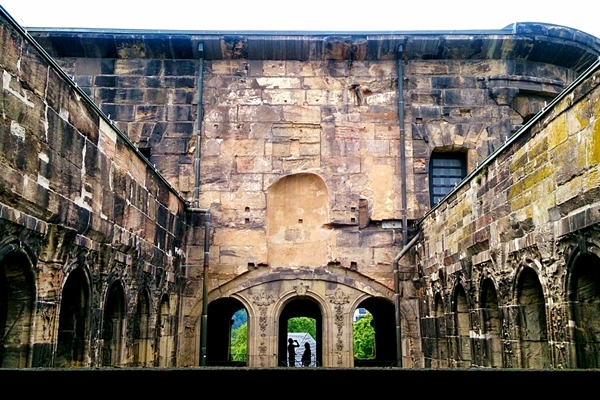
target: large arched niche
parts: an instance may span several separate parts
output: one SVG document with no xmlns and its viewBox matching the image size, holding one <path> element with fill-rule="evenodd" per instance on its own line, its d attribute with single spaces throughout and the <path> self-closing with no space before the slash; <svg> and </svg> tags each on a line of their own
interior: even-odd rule
<svg viewBox="0 0 600 400">
<path fill-rule="evenodd" d="M 54 366 L 59 367 L 85 366 L 88 362 L 89 338 L 90 281 L 89 273 L 85 267 L 77 267 L 66 278 L 62 288 L 56 351 Z"/>
<path fill-rule="evenodd" d="M 267 191 L 267 228 L 268 262 L 272 268 L 302 266 L 319 267 L 327 264 L 331 238 L 331 230 L 324 227 L 329 221 L 328 190 L 322 178 L 315 174 L 301 173 L 283 177 L 270 186 Z"/>
<path fill-rule="evenodd" d="M 30 366 L 31 362 L 30 338 L 32 333 L 33 320 L 32 316 L 36 298 L 35 279 L 32 270 L 31 258 L 15 244 L 9 244 L 0 248 L 0 367 L 11 368 L 22 368 Z"/>
<path fill-rule="evenodd" d="M 600 258 L 595 254 L 576 249 L 568 262 L 569 272 L 567 292 L 569 304 L 570 320 L 574 322 L 572 329 L 572 337 L 575 344 L 576 366 L 580 368 L 600 368 Z"/>
<path fill-rule="evenodd" d="M 517 276 L 515 286 L 516 303 L 518 308 L 517 323 L 518 327 L 521 367 L 529 369 L 541 369 L 550 367 L 550 351 L 548 341 L 547 323 L 544 291 L 537 272 L 532 266 L 522 266 Z"/>
</svg>

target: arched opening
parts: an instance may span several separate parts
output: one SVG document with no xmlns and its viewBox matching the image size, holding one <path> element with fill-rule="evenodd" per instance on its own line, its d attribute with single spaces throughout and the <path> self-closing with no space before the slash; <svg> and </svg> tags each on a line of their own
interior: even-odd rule
<svg viewBox="0 0 600 400">
<path fill-rule="evenodd" d="M 549 349 L 547 338 L 547 330 L 545 304 L 542 286 L 535 271 L 531 268 L 524 268 L 518 277 L 517 292 L 518 318 L 520 341 L 521 367 L 530 369 L 549 368 L 550 364 Z"/>
<path fill-rule="evenodd" d="M 469 308 L 465 291 L 463 286 L 459 284 L 456 288 L 453 305 L 454 327 L 454 333 L 455 352 L 454 357 L 457 367 L 467 368 L 471 366 L 471 362 L 472 358 L 471 353 L 470 324 Z"/>
<path fill-rule="evenodd" d="M 86 366 L 86 361 L 87 338 L 89 319 L 89 288 L 85 273 L 82 268 L 76 268 L 68 277 L 62 291 L 57 342 L 57 347 L 55 361 L 55 366 L 59 367 Z"/>
<path fill-rule="evenodd" d="M 207 334 L 206 365 L 211 366 L 246 366 L 246 360 L 240 360 L 234 361 L 232 354 L 232 327 L 234 322 L 233 315 L 240 310 L 246 311 L 244 306 L 239 300 L 232 298 L 222 298 L 213 301 L 208 305 Z"/>
<path fill-rule="evenodd" d="M 170 303 L 167 295 L 164 295 L 161 300 L 159 305 L 156 325 L 156 353 L 157 355 L 155 363 L 156 366 L 165 367 L 171 366 L 173 358 L 171 354 L 172 344 L 172 318 L 170 312 Z"/>
<path fill-rule="evenodd" d="M 268 261 L 270 267 L 283 267 L 306 266 L 317 267 L 327 264 L 327 258 L 331 237 L 331 230 L 324 227 L 329 222 L 328 211 L 328 190 L 323 180 L 315 174 L 302 173 L 283 177 L 268 188 L 267 195 L 267 227 Z"/>
<path fill-rule="evenodd" d="M 357 307 L 365 309 L 368 313 L 362 320 L 355 322 L 354 328 L 354 346 L 355 366 L 394 366 L 396 362 L 395 311 L 394 304 L 384 298 L 370 298 L 361 302 Z M 370 345 L 372 349 L 371 356 L 367 358 L 361 359 L 356 355 L 368 355 Z M 360 348 L 364 345 L 364 349 Z"/>
<path fill-rule="evenodd" d="M 441 296 L 438 292 L 435 296 L 434 307 L 435 331 L 435 348 L 432 354 L 433 358 L 431 365 L 432 368 L 440 368 L 447 367 L 448 351 L 446 317 L 444 311 L 443 301 Z"/>
<path fill-rule="evenodd" d="M 484 366 L 498 368 L 502 368 L 502 353 L 501 330 L 500 316 L 497 292 L 491 279 L 485 279 L 482 284 L 481 298 L 482 316 L 482 328 L 484 339 Z"/>
<path fill-rule="evenodd" d="M 600 368 L 600 260 L 597 256 L 590 254 L 578 256 L 572 267 L 569 292 L 572 312 L 572 318 L 575 322 L 574 333 L 578 368 Z"/>
<path fill-rule="evenodd" d="M 123 329 L 125 314 L 125 305 L 123 288 L 120 282 L 116 282 L 111 285 L 108 291 L 104 309 L 102 336 L 102 366 L 116 366 L 121 365 L 121 361 L 123 334 Z"/>
<path fill-rule="evenodd" d="M 32 326 L 32 312 L 34 308 L 35 294 L 34 280 L 29 260 L 23 254 L 12 252 L 0 260 L 0 367 L 11 368 L 27 368 L 30 351 L 30 338 Z"/>
<path fill-rule="evenodd" d="M 305 343 L 309 343 L 310 353 L 310 361 L 307 366 L 322 366 L 322 314 L 319 305 L 313 300 L 307 297 L 302 297 L 292 300 L 284 306 L 279 318 L 278 359 L 278 366 L 298 367 L 302 366 L 302 357 L 306 349 Z M 288 330 L 289 319 L 304 317 L 310 319 L 314 319 L 316 323 L 315 336 L 315 343 L 313 347 L 304 333 L 295 332 L 291 334 Z M 291 338 L 292 342 L 288 342 Z"/>
<path fill-rule="evenodd" d="M 133 336 L 133 366 L 141 366 L 152 365 L 151 354 L 151 347 L 150 342 L 151 338 L 150 333 L 150 301 L 146 289 L 139 294 L 136 310 L 134 317 Z"/>
</svg>

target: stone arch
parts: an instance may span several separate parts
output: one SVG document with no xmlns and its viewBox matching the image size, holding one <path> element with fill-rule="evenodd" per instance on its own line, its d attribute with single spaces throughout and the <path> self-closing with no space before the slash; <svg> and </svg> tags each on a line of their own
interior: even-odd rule
<svg viewBox="0 0 600 400">
<path fill-rule="evenodd" d="M 153 365 L 151 346 L 151 332 L 150 328 L 151 306 L 150 296 L 148 290 L 145 288 L 138 293 L 136 309 L 134 316 L 133 325 L 133 366 L 142 366 Z"/>
<path fill-rule="evenodd" d="M 172 327 L 173 319 L 171 313 L 169 296 L 165 292 L 160 299 L 157 309 L 157 314 L 155 334 L 156 345 L 155 354 L 155 365 L 161 367 L 167 367 L 172 365 L 172 359 L 171 350 L 173 347 L 173 331 Z"/>
<path fill-rule="evenodd" d="M 0 367 L 11 368 L 22 368 L 31 366 L 31 346 L 33 318 L 33 313 L 35 308 L 36 294 L 35 279 L 33 268 L 32 259 L 17 241 L 6 243 L 0 250 Z"/>
<path fill-rule="evenodd" d="M 126 305 L 124 291 L 121 281 L 117 280 L 110 285 L 107 291 L 104 306 L 102 333 L 102 366 L 116 366 L 121 365 L 122 359 L 124 328 L 124 324 L 126 313 Z"/>
<path fill-rule="evenodd" d="M 550 367 L 550 354 L 548 342 L 547 323 L 545 300 L 544 292 L 537 271 L 532 267 L 522 265 L 516 276 L 515 285 L 515 294 L 517 309 L 517 319 L 520 361 L 521 367 L 532 369 Z"/>
<path fill-rule="evenodd" d="M 326 304 L 323 298 L 316 293 L 308 290 L 303 295 L 296 292 L 290 292 L 284 295 L 275 307 L 274 314 L 278 323 L 278 352 L 278 365 L 291 367 L 300 365 L 295 362 L 291 366 L 288 357 L 288 339 L 287 328 L 288 320 L 295 317 L 304 316 L 315 319 L 316 323 L 316 348 L 313 356 L 315 365 L 320 366 L 324 365 L 323 350 L 327 335 L 325 331 L 326 327 L 324 321 L 328 320 L 328 316 Z"/>
<path fill-rule="evenodd" d="M 241 366 L 247 364 L 244 362 L 233 362 L 231 355 L 231 345 L 232 317 L 238 310 L 245 309 L 249 319 L 250 317 L 249 309 L 240 299 L 232 296 L 233 297 L 221 297 L 213 300 L 208 304 L 207 333 L 206 366 Z"/>
<path fill-rule="evenodd" d="M 497 292 L 494 282 L 491 278 L 487 277 L 482 280 L 480 287 L 480 299 L 483 345 L 483 365 L 488 367 L 499 368 L 503 367 L 502 344 L 502 328 L 499 304 Z"/>
<path fill-rule="evenodd" d="M 431 354 L 432 359 L 431 366 L 433 368 L 438 368 L 447 367 L 448 352 L 447 331 L 447 325 L 444 305 L 442 295 L 439 291 L 434 296 L 434 305 L 433 309 L 434 321 L 434 335 L 433 348 Z"/>
<path fill-rule="evenodd" d="M 471 325 L 470 318 L 469 304 L 464 287 L 461 283 L 456 284 L 452 298 L 453 334 L 454 349 L 455 353 L 453 357 L 458 367 L 467 368 L 471 366 L 472 360 L 472 348 L 470 336 Z"/>
<path fill-rule="evenodd" d="M 57 345 L 54 366 L 61 367 L 83 366 L 87 365 L 87 359 L 86 355 L 89 351 L 90 317 L 91 292 L 89 271 L 83 266 L 79 266 L 72 270 L 66 277 L 62 286 L 59 319 L 57 338 Z"/>
<path fill-rule="evenodd" d="M 576 364 L 578 368 L 600 368 L 600 257 L 593 253 L 576 248 L 569 259 L 567 283 L 567 299 L 569 307 L 570 320 L 574 322 L 572 329 L 572 337 L 575 347 Z"/>
<path fill-rule="evenodd" d="M 327 264 L 330 244 L 332 236 L 330 229 L 324 228 L 329 222 L 329 191 L 323 179 L 319 175 L 308 173 L 300 173 L 282 177 L 267 189 L 267 234 L 268 262 L 270 267 L 293 267 L 302 266 L 319 267 Z"/>
<path fill-rule="evenodd" d="M 366 296 L 361 296 L 361 301 L 355 306 L 351 308 L 352 316 L 357 308 L 365 308 L 372 316 L 372 324 L 374 331 L 374 355 L 372 359 L 368 360 L 355 360 L 355 366 L 396 366 L 397 360 L 396 331 L 395 310 L 394 303 L 388 299 L 382 297 Z"/>
</svg>

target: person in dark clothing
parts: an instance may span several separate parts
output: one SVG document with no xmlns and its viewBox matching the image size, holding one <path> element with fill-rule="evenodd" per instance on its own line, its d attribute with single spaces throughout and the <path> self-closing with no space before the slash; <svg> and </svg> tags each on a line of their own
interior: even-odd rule
<svg viewBox="0 0 600 400">
<path fill-rule="evenodd" d="M 306 367 L 310 366 L 311 362 L 311 352 L 310 345 L 307 341 L 304 345 L 305 348 L 301 358 L 302 366 Z"/>
<path fill-rule="evenodd" d="M 295 355 L 296 357 L 295 348 L 296 348 L 300 346 L 297 340 L 294 340 L 290 338 L 288 340 L 288 366 L 291 367 L 295 367 Z"/>
</svg>

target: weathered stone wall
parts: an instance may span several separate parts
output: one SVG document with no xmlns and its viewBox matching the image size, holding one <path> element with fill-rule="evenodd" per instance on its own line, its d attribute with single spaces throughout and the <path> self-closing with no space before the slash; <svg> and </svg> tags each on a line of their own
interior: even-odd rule
<svg viewBox="0 0 600 400">
<path fill-rule="evenodd" d="M 88 365 L 171 365 L 174 356 L 164 349 L 173 348 L 177 325 L 178 291 L 186 226 L 183 200 L 127 140 L 93 105 L 21 29 L 3 17 L 0 22 L 2 85 L 0 96 L 2 115 L 0 119 L 0 334 L 1 340 L 0 367 Z"/>
<path fill-rule="evenodd" d="M 432 152 L 461 152 L 466 154 L 467 172 L 472 170 L 536 113 L 540 110 L 570 83 L 576 75 L 573 70 L 555 65 L 524 60 L 419 60 L 407 60 L 405 70 L 406 128 L 410 139 L 407 143 L 409 204 L 408 202 L 409 219 L 419 219 L 430 207 L 429 178 L 429 163 Z"/>
<path fill-rule="evenodd" d="M 101 109 L 116 124 L 156 167 L 172 186 L 186 198 L 191 198 L 194 182 L 193 157 L 193 144 L 189 143 L 193 136 L 195 128 L 197 101 L 197 77 L 198 61 L 187 59 L 165 59 L 159 54 L 147 55 L 143 46 L 123 46 L 112 58 L 104 57 L 62 57 L 56 59 L 61 66 Z"/>
<path fill-rule="evenodd" d="M 419 260 L 424 276 L 421 280 L 423 287 L 422 331 L 426 365 L 434 367 L 467 367 L 471 365 L 497 367 L 552 368 L 597 367 L 599 360 L 588 352 L 597 353 L 597 316 L 594 311 L 598 301 L 598 229 L 600 218 L 598 197 L 600 158 L 600 102 L 599 71 L 596 65 L 596 70 L 560 97 L 560 101 L 552 105 L 483 165 L 459 188 L 427 215 L 421 223 L 423 238 L 418 247 Z"/>
</svg>

